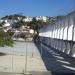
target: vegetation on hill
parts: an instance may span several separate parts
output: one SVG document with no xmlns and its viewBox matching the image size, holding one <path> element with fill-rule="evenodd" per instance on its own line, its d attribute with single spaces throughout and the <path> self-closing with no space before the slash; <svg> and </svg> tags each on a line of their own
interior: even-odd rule
<svg viewBox="0 0 75 75">
<path fill-rule="evenodd" d="M 20 28 L 21 26 L 25 26 L 27 24 L 22 20 L 21 20 L 16 23 L 15 24 L 15 28 Z"/>
<path fill-rule="evenodd" d="M 43 22 L 43 20 L 39 20 L 37 21 L 34 17 L 33 19 L 29 24 L 32 29 L 37 30 L 41 28 L 42 27 L 44 27 L 42 26 L 47 24 L 47 22 Z"/>
<path fill-rule="evenodd" d="M 14 14 L 12 15 L 7 15 L 1 19 L 8 19 L 13 20 L 17 20 L 17 21 L 13 26 L 16 28 L 20 28 L 21 26 L 25 26 L 26 25 L 31 27 L 32 29 L 37 30 L 41 28 L 45 25 L 51 24 L 55 23 L 56 20 L 61 19 L 65 16 L 63 16 L 61 15 L 53 17 L 48 17 L 47 15 L 48 19 L 47 22 L 43 22 L 43 20 L 39 20 L 37 21 L 34 16 L 33 20 L 30 22 L 24 22 L 23 19 L 27 17 L 21 14 Z M 19 19 L 20 17 L 20 21 Z"/>
<path fill-rule="evenodd" d="M 43 20 L 39 20 L 37 21 L 34 16 L 33 20 L 30 22 L 25 22 L 22 20 L 26 17 L 20 14 L 14 14 L 12 15 L 7 15 L 1 19 L 5 19 L 3 20 L 7 19 L 12 20 L 16 20 L 18 21 L 14 23 L 14 28 L 20 28 L 22 26 L 26 26 L 24 25 L 29 26 L 31 27 L 29 28 L 31 28 L 38 32 L 38 29 L 42 28 L 44 25 L 52 24 L 55 23 L 56 20 L 61 19 L 65 16 L 63 16 L 49 17 L 48 21 L 47 22 L 43 22 Z M 12 39 L 11 38 L 13 34 L 14 33 L 9 32 L 11 31 L 5 32 L 1 30 L 0 33 L 0 46 L 3 46 L 1 47 L 6 46 L 13 46 L 14 43 Z M 0 27 L 1 26 L 6 22 L 2 21 L 4 22 L 0 23 Z M 22 36 L 23 38 L 23 35 Z"/>
<path fill-rule="evenodd" d="M 11 19 L 18 20 L 18 17 L 21 17 L 22 19 L 26 17 L 21 14 L 14 14 L 12 15 L 7 15 L 1 18 L 2 19 Z"/>
</svg>

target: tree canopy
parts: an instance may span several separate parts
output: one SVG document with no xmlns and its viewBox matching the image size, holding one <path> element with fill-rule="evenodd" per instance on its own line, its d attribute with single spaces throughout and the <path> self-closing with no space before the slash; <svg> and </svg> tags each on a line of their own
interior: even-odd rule
<svg viewBox="0 0 75 75">
<path fill-rule="evenodd" d="M 0 34 L 0 45 L 1 47 L 8 46 L 13 46 L 14 43 L 12 39 L 11 38 L 10 34 L 7 32 L 1 31 Z"/>
</svg>

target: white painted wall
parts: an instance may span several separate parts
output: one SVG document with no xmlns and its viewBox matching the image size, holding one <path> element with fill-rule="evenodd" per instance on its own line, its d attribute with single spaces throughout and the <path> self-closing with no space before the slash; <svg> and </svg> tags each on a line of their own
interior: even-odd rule
<svg viewBox="0 0 75 75">
<path fill-rule="evenodd" d="M 69 24 L 68 31 L 68 40 L 72 40 L 72 36 L 73 30 L 73 20 L 70 16 L 69 20 Z"/>
<path fill-rule="evenodd" d="M 73 21 L 74 28 L 73 31 L 73 41 L 75 41 L 75 18 L 74 16 Z"/>
<path fill-rule="evenodd" d="M 61 21 L 60 30 L 60 39 L 63 39 L 63 27 L 64 23 L 63 25 L 63 20 Z"/>
<path fill-rule="evenodd" d="M 64 26 L 63 36 L 63 40 L 67 40 L 67 35 L 68 37 L 67 33 L 68 35 L 67 31 L 68 33 L 68 24 L 66 19 L 65 18 L 63 23 L 64 23 L 63 27 Z"/>
</svg>

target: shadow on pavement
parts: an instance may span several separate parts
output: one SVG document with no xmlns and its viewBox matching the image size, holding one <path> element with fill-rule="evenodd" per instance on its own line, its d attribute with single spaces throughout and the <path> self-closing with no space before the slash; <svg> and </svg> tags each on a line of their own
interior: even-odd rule
<svg viewBox="0 0 75 75">
<path fill-rule="evenodd" d="M 52 74 L 53 75 L 75 75 L 75 59 L 61 52 L 50 47 L 48 49 L 47 45 L 46 48 L 44 44 L 42 47 L 42 54 L 41 51 L 41 46 L 40 42 L 36 42 L 35 44 L 37 47 L 41 55 L 43 61 L 48 71 L 52 72 L 51 73 L 50 75 Z"/>
<path fill-rule="evenodd" d="M 5 56 L 7 54 L 5 53 L 0 52 L 0 56 Z"/>
</svg>

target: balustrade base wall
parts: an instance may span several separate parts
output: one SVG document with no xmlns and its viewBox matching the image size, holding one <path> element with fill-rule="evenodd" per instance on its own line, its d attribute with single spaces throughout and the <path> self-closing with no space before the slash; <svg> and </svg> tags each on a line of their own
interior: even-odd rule
<svg viewBox="0 0 75 75">
<path fill-rule="evenodd" d="M 67 54 L 73 57 L 75 57 L 75 42 L 71 41 L 63 40 L 57 39 L 46 37 L 39 36 L 41 42 L 48 46 L 55 48 L 55 49 Z"/>
</svg>

